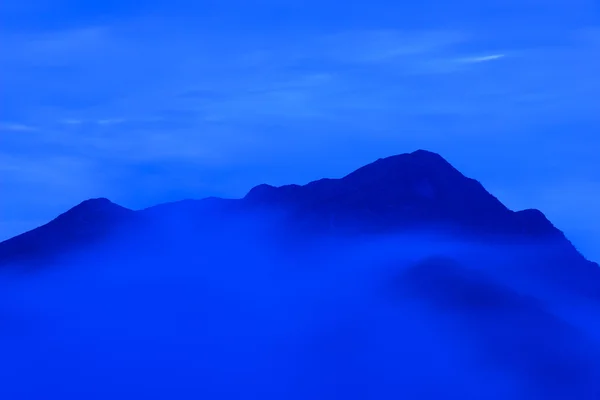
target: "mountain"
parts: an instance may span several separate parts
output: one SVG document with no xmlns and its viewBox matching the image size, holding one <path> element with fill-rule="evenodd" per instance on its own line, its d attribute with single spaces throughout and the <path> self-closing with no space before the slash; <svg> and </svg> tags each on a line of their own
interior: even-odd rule
<svg viewBox="0 0 600 400">
<path fill-rule="evenodd" d="M 116 204 L 105 198 L 87 199 L 44 225 L 0 243 L 0 264 L 28 264 L 49 262 L 62 255 L 109 238 L 120 230 L 140 220 L 136 212 Z"/>
<path fill-rule="evenodd" d="M 478 181 L 466 177 L 439 155 L 428 151 L 420 150 L 410 153 L 380 159 L 355 171 L 340 179 L 322 179 L 303 186 L 291 185 L 276 187 L 260 185 L 252 189 L 243 200 L 251 204 L 284 208 L 303 221 L 310 221 L 316 225 L 326 224 L 329 228 L 378 231 L 428 227 L 477 234 L 523 234 L 544 237 L 560 237 L 561 233 L 538 210 L 526 210 L 516 213 L 511 211 L 487 191 Z"/>
<path fill-rule="evenodd" d="M 339 179 L 323 179 L 303 185 L 257 186 L 240 199 L 181 200 L 137 211 L 126 209 L 105 199 L 88 199 L 45 225 L 0 243 L 0 352 L 2 356 L 0 398 L 132 398 L 391 399 L 596 400 L 600 398 L 600 267 L 584 258 L 556 227 L 538 210 L 511 211 L 476 181 L 466 177 L 440 156 L 423 150 L 377 160 Z"/>
<path fill-rule="evenodd" d="M 555 247 L 563 248 L 568 259 L 583 262 L 583 258 L 557 228 L 538 210 L 511 211 L 491 194 L 476 180 L 466 177 L 438 154 L 422 150 L 410 153 L 384 158 L 362 167 L 339 179 L 322 179 L 303 185 L 289 185 L 277 187 L 264 184 L 253 187 L 243 199 L 226 199 L 212 198 L 163 204 L 138 211 L 129 210 L 105 199 L 86 200 L 45 225 L 0 243 L 0 265 L 26 263 L 34 261 L 43 262 L 106 240 L 126 231 L 133 235 L 148 229 L 155 221 L 183 219 L 202 225 L 217 214 L 225 217 L 269 211 L 278 215 L 280 224 L 290 231 L 326 234 L 357 234 L 400 232 L 414 229 L 446 231 L 454 234 L 501 240 L 553 241 Z"/>
</svg>

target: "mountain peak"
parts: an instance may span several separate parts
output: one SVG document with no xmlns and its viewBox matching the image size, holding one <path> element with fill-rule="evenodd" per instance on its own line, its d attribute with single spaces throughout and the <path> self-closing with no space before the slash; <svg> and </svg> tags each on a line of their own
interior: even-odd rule
<svg viewBox="0 0 600 400">
<path fill-rule="evenodd" d="M 79 202 L 79 206 L 106 206 L 115 205 L 117 204 L 113 202 L 107 198 L 103 197 L 99 197 L 101 198 L 92 198 L 85 200 L 80 203 Z"/>
<path fill-rule="evenodd" d="M 445 166 L 452 166 L 444 157 L 437 153 L 422 149 L 418 149 L 414 151 L 409 153 L 403 153 L 390 156 L 378 159 L 376 162 L 385 161 L 390 161 L 400 159 L 408 159 L 413 162 L 426 163 L 437 163 L 438 166 L 444 165 Z"/>
<path fill-rule="evenodd" d="M 356 170 L 341 178 L 325 178 L 313 181 L 305 185 L 290 184 L 278 187 L 263 183 L 252 188 L 243 199 L 250 201 L 265 202 L 276 202 L 285 201 L 300 195 L 301 191 L 317 192 L 321 189 L 338 185 L 345 181 L 351 181 L 355 185 L 360 186 L 382 180 L 393 180 L 393 176 L 407 176 L 411 173 L 420 171 L 426 175 L 452 175 L 456 178 L 463 177 L 456 169 L 439 154 L 425 150 L 420 149 L 413 152 L 395 155 L 379 159 Z M 429 185 L 425 176 L 420 189 L 425 193 Z"/>
<path fill-rule="evenodd" d="M 362 175 L 370 175 L 372 179 L 384 175 L 388 176 L 394 175 L 407 175 L 417 173 L 423 175 L 438 175 L 442 174 L 447 177 L 460 178 L 464 178 L 464 176 L 439 154 L 425 150 L 417 150 L 413 152 L 395 155 L 379 159 L 356 170 L 344 177 L 345 179 Z"/>
<path fill-rule="evenodd" d="M 46 224 L 0 243 L 0 264 L 5 264 L 51 258 L 72 249 L 76 249 L 79 245 L 92 243 L 107 238 L 121 227 L 135 218 L 135 212 L 112 202 L 105 198 L 94 198 L 83 201 Z"/>
<path fill-rule="evenodd" d="M 97 221 L 109 219 L 116 219 L 120 217 L 125 217 L 134 212 L 115 203 L 104 197 L 101 198 L 94 198 L 85 200 L 57 217 L 54 221 L 60 221 L 72 219 L 90 221 Z"/>
<path fill-rule="evenodd" d="M 119 209 L 127 209 L 119 205 L 104 197 L 97 198 L 93 198 L 87 199 L 81 202 L 73 208 L 79 208 L 98 211 L 102 210 Z"/>
<path fill-rule="evenodd" d="M 421 156 L 431 157 L 432 156 L 442 158 L 442 156 L 437 153 L 429 151 L 429 150 L 422 149 L 418 149 L 408 154 L 412 155 Z"/>
<path fill-rule="evenodd" d="M 432 162 L 442 162 L 449 166 L 450 164 L 444 157 L 437 153 L 422 149 L 418 149 L 410 153 L 409 153 L 403 155 L 411 157 L 416 160 Z"/>
</svg>

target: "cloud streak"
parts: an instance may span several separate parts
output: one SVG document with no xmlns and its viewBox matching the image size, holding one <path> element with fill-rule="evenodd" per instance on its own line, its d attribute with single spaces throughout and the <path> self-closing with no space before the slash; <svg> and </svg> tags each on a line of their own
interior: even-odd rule
<svg viewBox="0 0 600 400">
<path fill-rule="evenodd" d="M 460 60 L 461 62 L 470 63 L 477 63 L 493 61 L 501 59 L 505 57 L 505 55 L 503 54 L 492 54 L 494 55 L 489 55 L 473 57 L 469 57 L 461 59 Z"/>
<path fill-rule="evenodd" d="M 0 131 L 21 132 L 27 132 L 34 131 L 37 129 L 34 127 L 29 125 L 18 123 L 1 123 L 0 121 Z"/>
</svg>

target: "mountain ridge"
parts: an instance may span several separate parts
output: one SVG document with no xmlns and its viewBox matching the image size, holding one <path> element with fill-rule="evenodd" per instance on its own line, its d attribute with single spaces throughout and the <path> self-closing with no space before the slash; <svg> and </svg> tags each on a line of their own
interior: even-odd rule
<svg viewBox="0 0 600 400">
<path fill-rule="evenodd" d="M 451 229 L 456 233 L 470 232 L 479 235 L 505 235 L 558 240 L 567 246 L 572 245 L 560 230 L 553 225 L 541 211 L 535 209 L 512 211 L 490 193 L 477 180 L 466 177 L 439 154 L 423 150 L 378 159 L 355 170 L 340 178 L 324 178 L 301 185 L 291 184 L 277 187 L 265 184 L 255 186 L 241 199 L 208 198 L 159 204 L 142 210 L 131 210 L 103 198 L 85 200 L 46 224 L 0 243 L 0 265 L 27 259 L 31 256 L 68 251 L 70 247 L 76 247 L 103 240 L 128 226 L 140 225 L 156 217 L 178 217 L 201 220 L 203 215 L 219 210 L 226 214 L 234 211 L 249 212 L 265 209 L 272 210 L 283 210 L 283 222 L 295 229 L 323 232 L 373 233 L 406 230 L 414 228 Z"/>
</svg>

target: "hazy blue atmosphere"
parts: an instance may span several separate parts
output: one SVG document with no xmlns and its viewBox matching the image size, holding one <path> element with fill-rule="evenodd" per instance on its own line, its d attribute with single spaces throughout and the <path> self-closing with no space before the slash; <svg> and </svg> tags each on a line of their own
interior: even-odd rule
<svg viewBox="0 0 600 400">
<path fill-rule="evenodd" d="M 377 158 L 424 148 L 440 153 L 467 175 L 478 179 L 512 209 L 540 208 L 592 259 L 600 260 L 600 178 L 600 131 L 600 30 L 599 2 L 591 0 L 477 0 L 400 2 L 380 0 L 340 2 L 326 1 L 111 1 L 25 0 L 0 3 L 0 83 L 2 102 L 0 109 L 0 238 L 5 239 L 42 224 L 86 198 L 103 196 L 134 210 L 167 201 L 213 195 L 239 197 L 257 183 L 303 183 L 322 177 L 338 177 Z"/>
<path fill-rule="evenodd" d="M 271 219 L 261 215 L 227 222 L 204 219 L 202 229 L 183 219 L 171 218 L 157 231 L 136 242 L 121 239 L 98 251 L 71 257 L 50 268 L 27 274 L 4 268 L 0 276 L 0 353 L 0 397 L 4 399 L 242 399 L 386 399 L 595 400 L 600 392 L 598 300 L 574 293 L 566 282 L 556 282 L 525 260 L 527 251 L 512 244 L 493 246 L 416 232 L 365 238 L 309 240 L 297 245 L 270 233 Z"/>
<path fill-rule="evenodd" d="M 24 0 L 0 2 L 0 400 L 193 400 L 600 400 L 600 265 L 600 128 L 600 2 L 594 0 L 322 1 L 209 1 L 175 0 L 125 1 Z"/>
</svg>

